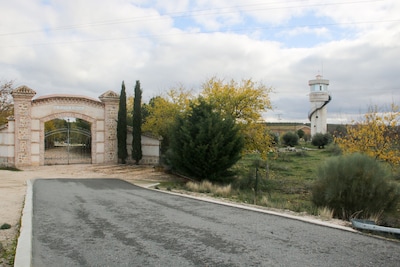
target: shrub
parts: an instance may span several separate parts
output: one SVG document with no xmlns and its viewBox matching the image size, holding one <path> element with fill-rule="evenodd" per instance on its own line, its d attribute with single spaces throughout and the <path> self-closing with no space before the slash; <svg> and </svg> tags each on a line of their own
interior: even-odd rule
<svg viewBox="0 0 400 267">
<path fill-rule="evenodd" d="M 7 223 L 5 223 L 1 225 L 0 228 L 1 230 L 10 229 L 11 227 L 11 225 Z"/>
<path fill-rule="evenodd" d="M 326 152 L 331 153 L 329 154 L 333 155 L 337 156 L 342 155 L 342 151 L 339 146 L 335 143 L 333 143 L 333 142 L 329 144 L 326 148 Z"/>
<path fill-rule="evenodd" d="M 322 149 L 327 145 L 332 142 L 332 138 L 331 134 L 328 133 L 324 134 L 320 133 L 316 133 L 312 138 L 312 145 L 317 146 L 319 147 L 317 148 L 322 148 Z"/>
<path fill-rule="evenodd" d="M 292 132 L 287 132 L 282 136 L 282 140 L 284 144 L 292 147 L 296 145 L 298 145 L 299 137 L 296 133 Z"/>
<path fill-rule="evenodd" d="M 305 133 L 302 129 L 298 129 L 300 130 L 296 130 L 298 131 L 296 132 L 299 138 L 303 138 L 305 134 Z"/>
<path fill-rule="evenodd" d="M 232 176 L 228 169 L 234 165 L 241 157 L 241 153 L 244 143 L 244 137 L 239 133 L 239 128 L 232 117 L 227 117 L 218 111 L 210 104 L 200 97 L 197 102 L 191 102 L 191 109 L 181 117 L 177 117 L 175 124 L 171 130 L 170 151 L 167 156 L 171 165 L 177 172 L 200 181 L 202 180 L 217 181 L 226 181 L 226 177 Z"/>
<path fill-rule="evenodd" d="M 317 207 L 327 207 L 333 210 L 334 216 L 343 219 L 348 219 L 357 214 L 363 218 L 367 218 L 372 215 L 394 208 L 399 198 L 399 192 L 398 187 L 389 180 L 389 173 L 387 169 L 376 160 L 365 155 L 356 153 L 350 155 L 331 158 L 323 165 L 318 170 L 318 178 L 314 184 L 312 190 L 312 200 Z"/>
</svg>

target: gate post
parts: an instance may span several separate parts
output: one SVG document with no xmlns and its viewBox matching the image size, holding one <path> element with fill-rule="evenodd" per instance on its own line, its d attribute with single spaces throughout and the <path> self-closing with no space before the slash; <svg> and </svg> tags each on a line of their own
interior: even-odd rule
<svg viewBox="0 0 400 267">
<path fill-rule="evenodd" d="M 119 99 L 119 95 L 112 91 L 108 91 L 104 93 L 98 98 L 104 103 L 105 108 L 104 109 L 105 114 L 104 115 L 105 124 L 104 143 L 104 163 L 110 163 L 117 164 L 118 162 L 117 151 L 118 147 L 117 140 L 117 123 L 118 117 Z"/>
<path fill-rule="evenodd" d="M 14 100 L 15 135 L 15 150 L 14 148 L 15 165 L 16 167 L 23 166 L 29 166 L 32 164 L 31 151 L 32 151 L 31 142 L 32 137 L 31 134 L 31 117 L 32 99 L 36 93 L 35 91 L 30 88 L 26 86 L 20 86 L 12 91 L 11 93 Z"/>
</svg>

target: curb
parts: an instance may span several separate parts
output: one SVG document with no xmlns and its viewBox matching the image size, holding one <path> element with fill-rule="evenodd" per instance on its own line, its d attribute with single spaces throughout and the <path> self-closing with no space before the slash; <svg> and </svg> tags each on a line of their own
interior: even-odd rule
<svg viewBox="0 0 400 267">
<path fill-rule="evenodd" d="M 16 253 L 14 263 L 14 267 L 24 267 L 31 266 L 32 250 L 32 227 L 33 205 L 32 200 L 33 196 L 32 187 L 33 180 L 27 180 L 27 186 L 24 206 L 21 219 L 21 225 L 20 234 L 17 243 Z"/>
<path fill-rule="evenodd" d="M 150 188 L 153 184 L 148 187 L 135 184 L 137 186 L 150 190 L 172 195 L 179 196 L 211 203 L 247 210 L 271 215 L 285 218 L 300 221 L 311 224 L 332 228 L 336 229 L 355 233 L 359 233 L 358 231 L 350 227 L 346 226 L 339 225 L 311 218 L 307 218 L 299 216 L 281 213 L 274 211 L 262 209 L 255 207 L 232 203 L 226 202 L 208 198 L 193 196 L 184 194 L 161 190 Z"/>
</svg>

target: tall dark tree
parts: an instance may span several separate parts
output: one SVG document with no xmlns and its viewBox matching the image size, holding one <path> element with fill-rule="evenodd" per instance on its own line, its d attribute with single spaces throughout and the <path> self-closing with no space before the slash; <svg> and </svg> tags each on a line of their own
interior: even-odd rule
<svg viewBox="0 0 400 267">
<path fill-rule="evenodd" d="M 173 168 L 179 172 L 199 180 L 205 179 L 215 181 L 223 179 L 226 175 L 228 169 L 240 159 L 241 153 L 244 143 L 244 138 L 239 134 L 239 129 L 233 118 L 228 115 L 223 115 L 214 109 L 212 105 L 207 103 L 201 98 L 199 98 L 199 103 L 191 103 L 191 109 L 184 115 L 177 118 L 171 134 L 170 146 L 171 150 L 168 154 L 168 158 Z"/>
<path fill-rule="evenodd" d="M 136 164 L 139 164 L 139 162 L 142 158 L 142 154 L 141 135 L 142 134 L 141 129 L 142 122 L 141 105 L 141 98 L 142 92 L 140 88 L 140 81 L 136 81 L 134 96 L 133 111 L 133 131 L 132 136 L 133 134 L 132 147 L 132 159 L 134 159 Z"/>
<path fill-rule="evenodd" d="M 118 150 L 118 157 L 121 161 L 122 165 L 126 163 L 126 159 L 128 155 L 127 150 L 127 117 L 126 98 L 126 94 L 124 81 L 123 81 L 120 95 L 119 104 L 118 118 L 117 127 Z"/>
</svg>

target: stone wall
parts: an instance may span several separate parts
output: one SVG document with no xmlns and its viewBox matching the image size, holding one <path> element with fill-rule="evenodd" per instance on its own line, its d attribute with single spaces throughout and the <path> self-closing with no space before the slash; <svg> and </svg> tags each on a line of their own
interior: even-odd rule
<svg viewBox="0 0 400 267">
<path fill-rule="evenodd" d="M 142 148 L 142 152 L 143 156 L 141 161 L 139 162 L 140 164 L 151 165 L 158 165 L 160 162 L 160 148 L 161 140 L 158 138 L 152 136 L 142 135 L 141 140 Z M 132 131 L 132 127 L 128 127 L 127 142 L 127 147 L 128 155 L 127 162 L 129 163 L 133 163 L 132 156 L 132 138 L 133 140 Z"/>
<path fill-rule="evenodd" d="M 32 164 L 31 151 L 31 138 L 32 140 L 31 131 L 32 127 L 31 126 L 31 101 L 32 97 L 37 93 L 26 86 L 22 86 L 12 91 L 12 95 L 14 100 L 14 107 L 15 129 L 15 149 L 14 153 L 15 157 L 15 166 L 29 166 Z"/>
<path fill-rule="evenodd" d="M 119 95 L 112 91 L 108 91 L 99 96 L 100 101 L 82 96 L 70 95 L 49 95 L 36 98 L 32 100 L 36 93 L 35 91 L 25 86 L 21 86 L 11 92 L 14 99 L 14 117 L 9 119 L 8 124 L 0 127 L 0 165 L 20 167 L 25 166 L 44 165 L 44 142 L 45 122 L 58 118 L 78 118 L 89 122 L 91 126 L 91 148 L 92 158 L 91 162 L 94 164 L 118 164 L 117 124 L 119 103 Z M 157 164 L 159 160 L 159 147 L 160 143 L 157 138 L 153 138 L 146 136 L 142 136 L 143 155 L 142 164 Z M 131 131 L 128 135 L 128 151 L 131 151 L 131 141 L 129 142 L 129 135 L 132 141 Z"/>
<path fill-rule="evenodd" d="M 14 147 L 15 147 L 14 140 L 14 118 L 10 117 L 7 124 L 5 125 L 0 126 L 0 166 L 11 167 L 15 166 Z"/>
</svg>

